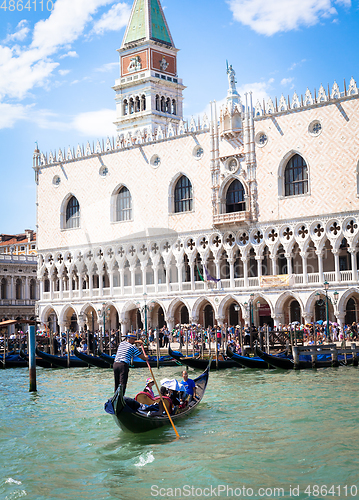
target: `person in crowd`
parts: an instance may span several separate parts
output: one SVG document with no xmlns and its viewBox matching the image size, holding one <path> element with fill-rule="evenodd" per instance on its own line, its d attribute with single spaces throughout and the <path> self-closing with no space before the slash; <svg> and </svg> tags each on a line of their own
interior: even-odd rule
<svg viewBox="0 0 359 500">
<path fill-rule="evenodd" d="M 120 343 L 117 350 L 113 367 L 114 375 L 115 389 L 115 393 L 117 390 L 119 385 L 121 384 L 123 391 L 123 396 L 125 393 L 127 384 L 129 368 L 130 362 L 132 357 L 138 357 L 144 360 L 148 361 L 148 356 L 143 355 L 135 346 L 134 343 L 142 344 L 142 340 L 137 340 L 136 335 L 132 334 L 128 334 L 125 340 Z"/>
</svg>

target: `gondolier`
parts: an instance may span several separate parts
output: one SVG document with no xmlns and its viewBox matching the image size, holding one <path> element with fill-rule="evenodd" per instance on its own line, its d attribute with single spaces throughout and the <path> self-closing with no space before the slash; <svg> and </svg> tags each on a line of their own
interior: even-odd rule
<svg viewBox="0 0 359 500">
<path fill-rule="evenodd" d="M 142 359 L 147 361 L 148 357 L 143 355 L 134 345 L 136 343 L 143 344 L 142 340 L 137 340 L 136 335 L 132 334 L 128 334 L 125 339 L 118 347 L 113 366 L 114 373 L 115 393 L 117 389 L 120 384 L 121 384 L 123 391 L 124 396 L 127 384 L 129 368 L 130 362 L 132 357 L 138 357 Z"/>
</svg>

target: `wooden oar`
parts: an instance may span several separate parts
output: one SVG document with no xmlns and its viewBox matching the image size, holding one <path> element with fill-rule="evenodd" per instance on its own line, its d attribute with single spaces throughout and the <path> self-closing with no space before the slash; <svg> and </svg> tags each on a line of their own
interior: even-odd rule
<svg viewBox="0 0 359 500">
<path fill-rule="evenodd" d="M 163 398 L 161 394 L 155 378 L 149 363 L 146 359 L 147 365 L 151 374 L 151 376 L 154 382 L 156 387 L 159 394 L 160 399 L 166 412 L 169 419 L 177 437 L 179 439 L 180 436 L 179 435 L 167 408 L 167 407 L 164 402 Z M 147 357 L 146 356 L 143 345 L 141 345 L 142 350 L 145 357 Z"/>
</svg>

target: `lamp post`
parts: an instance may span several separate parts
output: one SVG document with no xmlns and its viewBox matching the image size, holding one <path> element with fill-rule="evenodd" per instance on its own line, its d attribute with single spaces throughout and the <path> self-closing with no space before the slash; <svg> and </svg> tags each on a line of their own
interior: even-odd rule
<svg viewBox="0 0 359 500">
<path fill-rule="evenodd" d="M 153 302 L 153 300 L 150 305 L 148 305 L 147 304 L 147 295 L 146 291 L 143 295 L 144 302 L 144 306 L 142 308 L 140 302 L 137 302 L 136 305 L 141 313 L 144 315 L 144 323 L 146 339 L 148 340 L 148 311 L 150 310 L 150 306 Z"/>
<path fill-rule="evenodd" d="M 333 303 L 335 307 L 338 301 L 339 293 L 336 291 L 334 291 L 333 296 L 333 302 L 328 294 L 329 287 L 330 285 L 326 280 L 324 283 L 325 296 L 326 314 L 326 334 L 328 339 L 329 337 L 329 301 Z M 324 303 L 319 300 L 317 301 L 318 305 L 322 305 Z M 316 296 L 320 296 L 320 292 L 317 292 Z"/>
<path fill-rule="evenodd" d="M 103 348 L 103 337 L 105 337 L 105 329 L 106 319 L 110 318 L 109 317 L 110 309 L 111 308 L 106 306 L 106 303 L 103 303 L 101 309 L 98 309 L 98 314 L 100 318 L 102 315 L 103 323 L 103 331 L 100 337 L 100 343 L 101 351 Z"/>
</svg>

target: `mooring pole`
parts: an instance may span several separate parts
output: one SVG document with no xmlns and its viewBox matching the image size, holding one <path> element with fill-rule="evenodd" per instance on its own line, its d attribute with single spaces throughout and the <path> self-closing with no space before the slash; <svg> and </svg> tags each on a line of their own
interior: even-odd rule
<svg viewBox="0 0 359 500">
<path fill-rule="evenodd" d="M 28 347 L 29 369 L 29 392 L 37 392 L 36 381 L 36 369 L 35 346 L 35 325 L 29 325 L 28 342 Z"/>
</svg>

